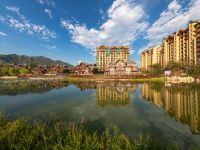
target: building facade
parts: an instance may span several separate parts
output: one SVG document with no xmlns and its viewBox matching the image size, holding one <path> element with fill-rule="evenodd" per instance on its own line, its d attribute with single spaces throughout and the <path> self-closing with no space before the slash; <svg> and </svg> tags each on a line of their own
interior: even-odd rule
<svg viewBox="0 0 200 150">
<path fill-rule="evenodd" d="M 127 61 L 129 60 L 130 50 L 128 46 L 107 46 L 101 45 L 103 46 L 100 46 L 96 48 L 97 58 L 97 65 L 98 69 L 102 70 L 103 71 L 107 70 L 110 63 L 118 60 Z"/>
<path fill-rule="evenodd" d="M 142 64 L 141 62 L 143 71 L 144 70 L 148 70 L 152 69 L 148 66 L 150 66 L 157 63 L 164 67 L 172 63 L 177 63 L 183 65 L 193 65 L 200 64 L 200 21 L 191 21 L 188 25 L 187 29 L 183 30 L 181 30 L 172 34 L 165 38 L 164 39 L 163 44 L 163 48 L 157 48 L 157 46 L 150 48 L 142 53 L 142 60 L 141 58 Z"/>
<path fill-rule="evenodd" d="M 132 75 L 136 73 L 137 71 L 138 73 L 138 68 L 135 62 L 131 61 L 126 61 L 119 60 L 112 62 L 108 65 L 108 69 L 104 72 L 108 75 Z"/>
<path fill-rule="evenodd" d="M 94 64 L 86 64 L 88 63 L 81 62 L 80 64 L 72 68 L 71 72 L 73 73 L 71 74 L 80 75 L 93 75 L 93 69 L 97 66 Z"/>
<path fill-rule="evenodd" d="M 166 66 L 169 62 L 173 62 L 173 57 L 174 53 L 173 55 L 174 51 L 174 37 L 172 36 L 168 36 L 168 37 L 164 39 L 163 44 L 163 65 Z"/>
<path fill-rule="evenodd" d="M 143 52 L 142 53 L 142 69 L 145 70 L 150 70 L 152 65 L 158 64 L 162 64 L 163 58 L 162 56 L 163 52 L 163 47 L 162 45 L 158 45 L 154 47 L 152 47 L 148 49 Z"/>
</svg>

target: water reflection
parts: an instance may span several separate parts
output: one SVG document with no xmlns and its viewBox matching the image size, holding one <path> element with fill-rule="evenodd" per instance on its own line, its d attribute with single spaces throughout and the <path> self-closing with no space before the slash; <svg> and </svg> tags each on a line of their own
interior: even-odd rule
<svg viewBox="0 0 200 150">
<path fill-rule="evenodd" d="M 200 132 L 200 94 L 199 87 L 185 86 L 175 86 L 167 87 L 165 86 L 146 83 L 143 83 L 141 87 L 141 91 L 142 97 L 146 100 L 151 102 L 155 105 L 159 107 L 163 106 L 168 115 L 169 115 L 174 118 L 178 121 L 182 123 L 187 124 L 190 126 L 191 131 L 195 134 L 199 134 Z"/>
<path fill-rule="evenodd" d="M 7 95 L 14 95 L 30 93 L 42 93 L 47 92 L 53 89 L 59 89 L 65 87 L 67 87 L 69 85 L 68 82 L 58 81 L 37 81 L 18 80 L 14 81 L 4 82 L 0 83 L 0 96 Z"/>
<path fill-rule="evenodd" d="M 126 105 L 130 104 L 131 100 L 130 102 L 131 97 L 130 93 L 135 91 L 137 87 L 136 85 L 129 83 L 111 82 L 107 82 L 109 83 L 98 83 L 97 85 L 96 94 L 96 98 L 97 102 L 99 105 L 104 107 L 104 106 L 109 104 L 114 105 Z"/>
<path fill-rule="evenodd" d="M 103 107 L 106 105 L 110 104 L 113 105 L 125 105 L 130 104 L 131 100 L 131 92 L 135 92 L 137 88 L 137 84 L 135 84 L 128 82 L 90 82 L 76 82 L 74 83 L 73 83 L 76 87 L 82 91 L 84 91 L 94 89 L 96 90 L 96 98 L 97 104 Z"/>
<path fill-rule="evenodd" d="M 105 127 L 109 128 L 114 125 L 118 126 L 123 133 L 132 138 L 138 135 L 138 133 L 150 133 L 154 138 L 157 137 L 162 140 L 168 139 L 187 148 L 189 145 L 199 145 L 200 136 L 195 134 L 200 134 L 200 90 L 197 85 L 177 86 L 164 84 L 152 83 L 137 84 L 130 82 L 103 82 L 99 83 L 93 82 L 77 82 L 73 83 L 53 81 L 19 82 L 0 83 L 0 111 L 4 112 L 10 119 L 15 119 L 21 117 L 30 117 L 41 120 L 48 121 L 52 114 L 68 122 L 80 122 L 84 116 L 86 128 L 93 131 L 97 130 L 102 131 Z M 189 124 L 184 126 L 180 123 Z M 153 103 L 155 105 L 151 105 L 149 102 Z"/>
</svg>

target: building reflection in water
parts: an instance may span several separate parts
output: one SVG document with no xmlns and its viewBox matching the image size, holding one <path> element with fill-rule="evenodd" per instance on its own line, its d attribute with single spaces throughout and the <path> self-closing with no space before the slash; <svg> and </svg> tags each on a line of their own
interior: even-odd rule
<svg viewBox="0 0 200 150">
<path fill-rule="evenodd" d="M 135 92 L 137 85 L 129 83 L 119 82 L 110 82 L 106 83 L 98 83 L 97 85 L 96 94 L 97 102 L 99 105 L 104 107 L 104 106 L 109 104 L 114 105 L 126 105 L 130 104 L 131 100 L 131 92 Z"/>
<path fill-rule="evenodd" d="M 192 133 L 199 134 L 200 134 L 200 91 L 199 89 L 194 87 L 192 88 L 188 86 L 184 86 L 168 87 L 163 86 L 157 87 L 153 84 L 144 83 L 143 85 L 142 83 L 141 89 L 142 97 L 146 100 L 151 102 L 157 106 L 160 107 L 164 107 L 166 112 L 172 117 L 176 119 L 178 121 L 182 123 L 187 124 L 190 126 Z"/>
</svg>

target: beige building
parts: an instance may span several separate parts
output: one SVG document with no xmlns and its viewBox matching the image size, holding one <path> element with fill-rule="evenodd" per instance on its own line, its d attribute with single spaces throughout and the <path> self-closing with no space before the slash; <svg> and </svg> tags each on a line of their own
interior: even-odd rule
<svg viewBox="0 0 200 150">
<path fill-rule="evenodd" d="M 129 60 L 130 50 L 128 46 L 107 46 L 101 45 L 103 46 L 100 46 L 96 48 L 97 56 L 97 67 L 103 71 L 107 70 L 108 66 L 110 63 L 118 60 L 127 61 Z"/>
<path fill-rule="evenodd" d="M 171 35 L 164 39 L 163 46 L 164 44 L 164 53 L 163 59 L 164 57 L 164 63 L 163 61 L 164 66 L 168 65 L 170 63 L 176 63 L 185 64 L 185 65 L 189 63 L 188 40 L 188 30 L 181 30 L 177 32 L 176 32 L 172 35 Z"/>
<path fill-rule="evenodd" d="M 164 39 L 163 46 L 163 64 L 165 67 L 168 63 L 173 61 L 173 57 L 174 53 L 173 55 L 174 51 L 174 37 L 172 36 L 168 36 L 168 37 Z"/>
<path fill-rule="evenodd" d="M 145 70 L 150 70 L 152 65 L 158 64 L 162 64 L 162 60 L 163 46 L 161 45 L 157 45 L 157 46 L 149 48 L 149 49 L 143 52 L 142 53 L 142 69 Z"/>
<path fill-rule="evenodd" d="M 191 35 L 189 39 L 189 47 L 191 47 L 189 58 L 192 65 L 192 61 L 195 64 L 200 64 L 200 21 L 195 21 L 197 22 L 191 22 L 189 25 L 189 34 Z"/>
<path fill-rule="evenodd" d="M 106 72 L 105 73 L 105 74 L 110 75 L 132 75 L 136 73 L 137 71 L 138 73 L 138 69 L 136 63 L 132 61 L 128 61 L 116 60 L 118 61 L 111 62 L 108 66 L 108 68 Z"/>
<path fill-rule="evenodd" d="M 150 68 L 152 64 L 152 49 L 148 49 L 143 52 L 142 53 L 142 69 L 145 70 L 150 70 Z"/>
<path fill-rule="evenodd" d="M 193 21 L 195 22 L 190 22 L 187 29 L 178 31 L 164 39 L 163 46 L 164 44 L 163 62 L 164 66 L 165 66 L 171 63 L 178 63 L 184 65 L 194 65 L 198 63 L 200 59 L 200 35 L 200 21 Z"/>
<path fill-rule="evenodd" d="M 181 30 L 172 34 L 165 38 L 164 39 L 163 44 L 163 48 L 156 48 L 157 46 L 153 48 L 151 48 L 144 52 L 142 52 L 142 69 L 145 70 L 150 70 L 150 66 L 156 63 L 160 64 L 164 67 L 172 63 L 178 63 L 184 65 L 191 65 L 200 64 L 200 21 L 194 21 L 189 23 L 187 29 L 183 30 Z"/>
</svg>

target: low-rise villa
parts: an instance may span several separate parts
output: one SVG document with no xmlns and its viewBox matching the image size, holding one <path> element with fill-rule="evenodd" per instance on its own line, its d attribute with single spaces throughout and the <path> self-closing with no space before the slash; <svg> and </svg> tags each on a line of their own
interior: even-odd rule
<svg viewBox="0 0 200 150">
<path fill-rule="evenodd" d="M 138 69 L 136 63 L 133 61 L 128 61 L 118 60 L 113 62 L 112 62 L 108 65 L 107 72 L 106 70 L 105 74 L 110 75 L 131 75 L 138 71 Z"/>
<path fill-rule="evenodd" d="M 33 69 L 32 72 L 33 75 L 56 75 L 65 73 L 69 73 L 70 72 L 70 68 L 69 67 L 64 65 L 65 66 L 55 65 L 49 66 L 43 65 L 39 65 Z"/>
<path fill-rule="evenodd" d="M 92 75 L 93 74 L 93 70 L 95 67 L 95 65 L 93 64 L 88 64 L 83 62 L 81 63 L 75 67 L 74 67 L 72 72 L 78 75 Z"/>
</svg>

